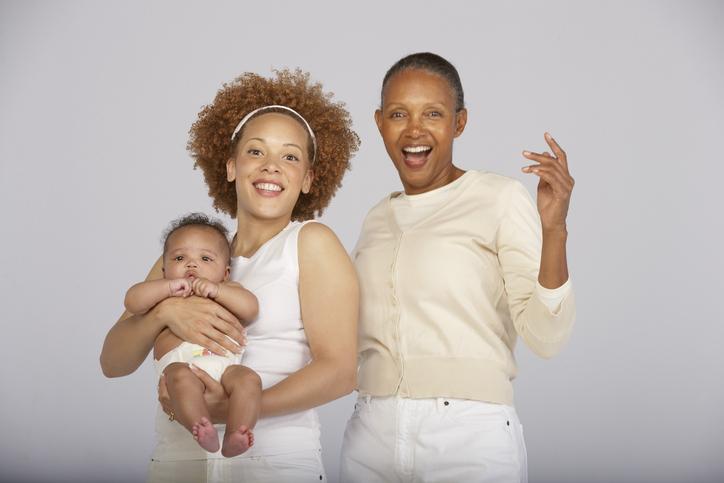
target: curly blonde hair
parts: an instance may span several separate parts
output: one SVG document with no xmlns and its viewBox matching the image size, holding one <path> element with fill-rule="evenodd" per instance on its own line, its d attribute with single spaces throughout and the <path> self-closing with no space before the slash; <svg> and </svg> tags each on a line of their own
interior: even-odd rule
<svg viewBox="0 0 724 483">
<path fill-rule="evenodd" d="M 194 169 L 201 167 L 215 209 L 235 218 L 237 214 L 237 200 L 234 182 L 227 181 L 226 163 L 228 159 L 235 156 L 238 143 L 242 136 L 243 129 L 231 140 L 232 133 L 241 119 L 250 112 L 264 106 L 281 105 L 294 109 L 308 122 L 317 139 L 317 153 L 314 157 L 311 135 L 308 140 L 309 155 L 315 177 L 309 193 L 301 193 L 293 210 L 291 220 L 302 221 L 312 219 L 323 212 L 340 186 L 344 173 L 352 167 L 350 161 L 359 147 L 360 141 L 358 135 L 351 129 L 352 121 L 342 102 L 332 102 L 332 93 L 325 94 L 320 83 L 310 81 L 310 75 L 298 69 L 293 73 L 287 69 L 280 71 L 273 70 L 277 77 L 268 79 L 253 73 L 245 73 L 219 90 L 213 103 L 203 107 L 191 129 L 187 149 L 195 160 Z M 276 110 L 302 124 L 301 120 L 291 112 Z M 257 115 L 275 111 L 266 109 Z"/>
</svg>

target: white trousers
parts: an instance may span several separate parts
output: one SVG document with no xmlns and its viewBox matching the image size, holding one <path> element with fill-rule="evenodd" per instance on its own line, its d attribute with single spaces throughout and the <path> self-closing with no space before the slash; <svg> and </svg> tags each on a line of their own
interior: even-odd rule
<svg viewBox="0 0 724 483">
<path fill-rule="evenodd" d="M 266 456 L 242 456 L 231 458 L 221 458 L 201 460 L 169 461 L 159 461 L 151 460 L 148 467 L 147 483 L 198 483 L 213 482 L 217 483 L 236 482 L 277 483 L 297 483 L 301 482 L 316 483 L 327 481 L 324 471 L 321 456 L 321 450 L 310 450 L 295 453 Z"/>
<path fill-rule="evenodd" d="M 527 459 L 521 424 L 514 409 L 504 405 L 450 398 L 409 399 L 397 396 L 381 397 L 364 397 L 360 396 L 345 431 L 340 464 L 340 483 L 407 482 L 504 482 L 527 483 Z"/>
</svg>

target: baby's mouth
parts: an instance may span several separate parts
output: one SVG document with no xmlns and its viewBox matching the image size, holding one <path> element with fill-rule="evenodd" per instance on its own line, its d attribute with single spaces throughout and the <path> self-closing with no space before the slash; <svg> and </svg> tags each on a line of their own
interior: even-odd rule
<svg viewBox="0 0 724 483">
<path fill-rule="evenodd" d="M 198 278 L 197 274 L 193 272 L 190 272 L 186 274 L 186 278 L 190 281 L 192 281 Z"/>
</svg>

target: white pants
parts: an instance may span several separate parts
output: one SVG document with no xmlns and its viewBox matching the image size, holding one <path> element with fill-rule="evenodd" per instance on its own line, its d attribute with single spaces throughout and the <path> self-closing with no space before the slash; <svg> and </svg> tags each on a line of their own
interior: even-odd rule
<svg viewBox="0 0 724 483">
<path fill-rule="evenodd" d="M 340 475 L 340 483 L 405 482 L 504 482 L 527 483 L 527 458 L 521 425 L 514 409 L 508 406 L 453 398 L 410 399 L 397 396 L 381 397 L 360 397 L 346 429 L 342 449 Z"/>
<path fill-rule="evenodd" d="M 217 483 L 238 482 L 273 483 L 296 483 L 301 482 L 318 483 L 327 481 L 324 471 L 321 456 L 321 450 L 310 450 L 295 453 L 266 456 L 223 458 L 200 460 L 172 461 L 157 461 L 151 460 L 148 467 L 147 483 L 200 483 L 213 482 Z"/>
</svg>

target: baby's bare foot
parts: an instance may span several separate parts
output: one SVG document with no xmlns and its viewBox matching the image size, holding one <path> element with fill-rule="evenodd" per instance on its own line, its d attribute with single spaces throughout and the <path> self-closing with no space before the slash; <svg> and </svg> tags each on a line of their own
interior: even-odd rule
<svg viewBox="0 0 724 483">
<path fill-rule="evenodd" d="M 200 421 L 195 423 L 193 427 L 193 434 L 194 438 L 202 448 L 209 452 L 216 453 L 219 449 L 219 444 L 218 435 L 216 429 L 210 421 L 202 416 Z"/>
<path fill-rule="evenodd" d="M 247 451 L 254 443 L 254 437 L 252 429 L 248 429 L 243 425 L 235 431 L 231 433 L 225 433 L 221 454 L 226 457 L 231 457 L 239 455 Z"/>
</svg>

